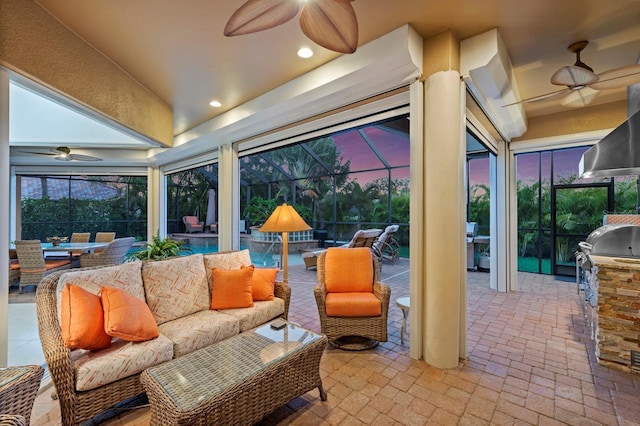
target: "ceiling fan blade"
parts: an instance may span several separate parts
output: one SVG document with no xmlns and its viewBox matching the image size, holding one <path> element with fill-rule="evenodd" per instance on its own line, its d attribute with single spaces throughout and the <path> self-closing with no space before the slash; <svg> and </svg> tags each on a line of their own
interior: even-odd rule
<svg viewBox="0 0 640 426">
<path fill-rule="evenodd" d="M 598 81 L 598 76 L 593 72 L 581 67 L 573 65 L 565 66 L 557 70 L 551 77 L 551 83 L 555 85 L 562 85 L 571 87 L 591 84 Z"/>
<path fill-rule="evenodd" d="M 560 90 L 529 98 L 515 102 L 503 105 L 505 107 L 526 103 L 534 102 L 551 99 L 563 95 L 571 89 L 566 88 Z"/>
<path fill-rule="evenodd" d="M 571 90 L 569 94 L 561 100 L 561 105 L 568 107 L 582 107 L 587 105 L 592 102 L 599 93 L 599 91 L 595 90 L 590 87 L 583 87 L 579 89 Z"/>
<path fill-rule="evenodd" d="M 272 28 L 282 24 L 290 20 L 297 15 L 300 8 L 298 0 L 249 0 L 238 9 L 234 13 L 229 19 L 224 29 L 224 36 L 235 36 L 253 33 Z"/>
<path fill-rule="evenodd" d="M 599 79 L 596 83 L 589 84 L 589 87 L 598 90 L 606 90 L 620 88 L 635 84 L 640 82 L 640 64 L 634 64 L 613 69 L 603 72 L 598 75 Z"/>
<path fill-rule="evenodd" d="M 100 158 L 88 155 L 76 154 L 70 154 L 66 157 L 70 160 L 77 161 L 102 161 L 102 159 Z"/>
<path fill-rule="evenodd" d="M 305 35 L 317 44 L 330 50 L 342 53 L 353 53 L 357 49 L 358 41 L 358 24 L 356 15 L 350 0 L 314 0 L 316 1 L 306 3 L 303 7 L 300 19 L 300 26 Z"/>
<path fill-rule="evenodd" d="M 27 151 L 19 151 L 21 152 L 29 154 L 42 155 L 49 156 L 53 156 L 58 154 L 50 153 L 37 152 Z"/>
</svg>

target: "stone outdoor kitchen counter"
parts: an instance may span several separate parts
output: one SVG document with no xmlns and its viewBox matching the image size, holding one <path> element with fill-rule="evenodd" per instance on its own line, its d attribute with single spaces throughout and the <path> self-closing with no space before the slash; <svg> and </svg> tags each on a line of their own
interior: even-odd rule
<svg viewBox="0 0 640 426">
<path fill-rule="evenodd" d="M 596 268 L 596 277 L 592 277 L 592 287 L 597 288 L 598 301 L 597 306 L 597 326 L 595 335 L 596 353 L 600 364 L 628 371 L 640 372 L 640 316 L 640 259 L 597 256 L 593 254 L 590 258 Z"/>
</svg>

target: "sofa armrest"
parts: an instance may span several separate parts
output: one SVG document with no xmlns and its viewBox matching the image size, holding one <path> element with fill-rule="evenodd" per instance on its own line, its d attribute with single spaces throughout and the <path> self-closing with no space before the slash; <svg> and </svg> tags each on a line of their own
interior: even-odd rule
<svg viewBox="0 0 640 426">
<path fill-rule="evenodd" d="M 288 285 L 283 282 L 276 282 L 274 288 L 274 296 L 284 300 L 285 304 L 285 310 L 283 316 L 284 320 L 288 318 L 288 313 L 290 304 L 291 294 L 291 289 Z"/>
</svg>

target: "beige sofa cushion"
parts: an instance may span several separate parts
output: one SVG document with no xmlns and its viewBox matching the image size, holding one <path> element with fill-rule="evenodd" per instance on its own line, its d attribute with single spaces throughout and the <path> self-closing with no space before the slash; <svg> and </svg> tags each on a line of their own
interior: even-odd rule
<svg viewBox="0 0 640 426">
<path fill-rule="evenodd" d="M 58 318 L 60 321 L 61 315 L 61 295 L 65 285 L 68 283 L 74 284 L 94 294 L 99 295 L 102 286 L 114 287 L 123 290 L 144 301 L 145 299 L 145 291 L 143 285 L 141 270 L 142 262 L 137 261 L 119 265 L 84 271 L 73 271 L 63 274 L 60 278 L 57 285 L 57 300 Z"/>
<path fill-rule="evenodd" d="M 239 321 L 240 333 L 256 327 L 269 321 L 270 320 L 280 316 L 284 313 L 284 299 L 276 298 L 272 301 L 254 301 L 254 306 L 250 308 L 230 309 L 220 310 L 219 312 L 235 317 Z"/>
<path fill-rule="evenodd" d="M 204 255 L 204 264 L 206 271 L 208 284 L 211 284 L 212 280 L 212 268 L 217 268 L 225 270 L 235 270 L 240 269 L 242 265 L 248 266 L 252 264 L 250 253 L 248 249 L 243 250 L 208 254 Z"/>
<path fill-rule="evenodd" d="M 110 348 L 95 352 L 83 350 L 76 350 L 71 353 L 76 379 L 76 390 L 83 391 L 94 389 L 106 384 L 114 382 L 140 372 L 147 368 L 173 359 L 173 343 L 166 337 L 162 335 L 154 339 L 142 342 L 129 342 L 115 338 Z"/>
<path fill-rule="evenodd" d="M 172 320 L 200 311 L 209 309 L 210 303 L 210 293 L 204 266 L 202 254 L 172 258 L 167 260 L 159 261 L 144 262 L 142 270 L 143 283 L 147 302 L 155 319 L 159 325 Z"/>
<path fill-rule="evenodd" d="M 215 311 L 209 311 L 200 311 L 193 314 L 164 323 L 159 326 L 160 333 L 168 337 L 173 343 L 173 348 L 174 358 L 176 358 L 204 347 L 220 341 L 239 333 L 239 320 L 231 316 Z"/>
</svg>

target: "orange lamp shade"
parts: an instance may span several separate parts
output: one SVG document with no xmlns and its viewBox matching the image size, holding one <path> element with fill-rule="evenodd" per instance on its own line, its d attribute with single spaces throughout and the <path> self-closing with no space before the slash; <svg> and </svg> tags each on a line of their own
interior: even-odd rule
<svg viewBox="0 0 640 426">
<path fill-rule="evenodd" d="M 277 207 L 268 219 L 259 230 L 261 232 L 290 232 L 310 230 L 312 229 L 302 218 L 292 206 L 283 203 L 282 205 Z"/>
</svg>

